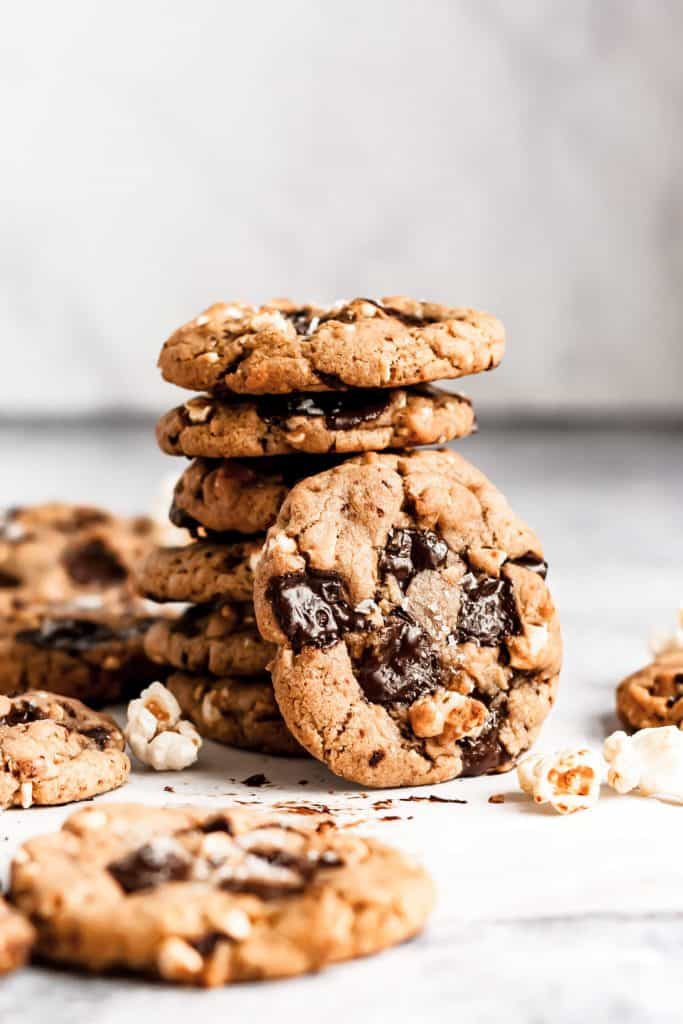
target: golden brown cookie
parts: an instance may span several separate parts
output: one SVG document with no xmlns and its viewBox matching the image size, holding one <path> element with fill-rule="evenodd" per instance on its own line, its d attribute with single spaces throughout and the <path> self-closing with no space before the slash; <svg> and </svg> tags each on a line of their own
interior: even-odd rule
<svg viewBox="0 0 683 1024">
<path fill-rule="evenodd" d="M 298 305 L 287 300 L 277 300 L 258 307 L 237 302 L 217 303 L 175 332 L 163 346 L 158 363 L 166 380 L 191 390 L 253 394 L 281 394 L 302 391 L 337 391 L 349 388 L 401 387 L 457 377 L 492 369 L 502 360 L 506 339 L 502 324 L 490 314 L 397 296 L 381 300 L 356 299 L 330 307 Z"/>
<path fill-rule="evenodd" d="M 38 954 L 51 961 L 97 972 L 124 968 L 173 982 L 205 986 L 296 975 L 319 970 L 333 963 L 378 952 L 420 933 L 434 903 L 433 885 L 425 871 L 401 853 L 374 840 L 337 829 L 328 818 L 229 807 L 224 810 L 160 808 L 109 803 L 78 812 L 68 818 L 60 832 L 29 840 L 11 865 L 11 895 L 18 908 L 36 921 Z"/>
<path fill-rule="evenodd" d="M 649 665 L 628 677 L 617 688 L 616 699 L 617 712 L 624 725 L 631 731 L 647 728 L 673 725 L 683 729 L 683 650 L 672 650 L 661 655 Z"/>
<path fill-rule="evenodd" d="M 204 603 L 223 598 L 233 602 L 250 602 L 253 597 L 253 571 L 261 552 L 263 538 L 223 544 L 206 541 L 197 541 L 181 547 L 159 548 L 150 554 L 141 567 L 137 581 L 139 590 L 147 597 L 159 602 L 181 602 Z"/>
<path fill-rule="evenodd" d="M 35 932 L 29 921 L 0 897 L 0 975 L 4 975 L 18 969 L 26 963 L 35 939 Z"/>
</svg>

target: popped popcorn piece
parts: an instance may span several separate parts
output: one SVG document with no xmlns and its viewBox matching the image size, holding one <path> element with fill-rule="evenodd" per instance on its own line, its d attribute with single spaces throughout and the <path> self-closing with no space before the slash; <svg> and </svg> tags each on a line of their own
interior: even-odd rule
<svg viewBox="0 0 683 1024">
<path fill-rule="evenodd" d="M 587 748 L 565 750 L 546 755 L 532 755 L 524 759 L 517 767 L 518 780 L 522 790 L 533 797 L 534 801 L 539 804 L 549 803 L 558 813 L 565 814 L 593 807 L 598 801 L 603 770 L 599 757 Z"/>
<path fill-rule="evenodd" d="M 128 707 L 125 734 L 128 744 L 138 760 L 158 771 L 184 769 L 196 761 L 203 741 L 192 723 L 181 718 L 181 709 L 176 699 L 161 682 L 154 682 L 142 692 L 140 698 L 131 701 Z"/>
<path fill-rule="evenodd" d="M 604 756 L 609 765 L 607 783 L 622 794 L 637 790 L 640 794 L 683 803 L 683 734 L 675 725 L 638 730 L 632 737 L 621 731 L 615 732 L 604 741 Z"/>
<path fill-rule="evenodd" d="M 678 626 L 674 631 L 659 628 L 652 631 L 650 637 L 650 647 L 653 654 L 657 657 L 665 653 L 676 650 L 683 650 L 683 602 L 681 602 L 678 612 Z"/>
</svg>

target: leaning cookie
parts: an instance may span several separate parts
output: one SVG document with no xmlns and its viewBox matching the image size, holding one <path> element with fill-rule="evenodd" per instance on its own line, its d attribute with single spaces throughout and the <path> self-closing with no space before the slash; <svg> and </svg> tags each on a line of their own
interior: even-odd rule
<svg viewBox="0 0 683 1024">
<path fill-rule="evenodd" d="M 362 452 L 440 443 L 467 436 L 474 429 L 475 421 L 471 403 L 463 396 L 431 388 L 361 390 L 312 394 L 268 395 L 257 398 L 218 398 L 207 396 L 192 399 L 162 416 L 157 425 L 157 437 L 160 448 L 168 454 L 210 458 L 278 456 L 299 452 L 320 454 Z"/>
<path fill-rule="evenodd" d="M 137 580 L 139 590 L 147 597 L 159 602 L 180 602 L 205 603 L 221 598 L 236 602 L 250 602 L 253 595 L 253 571 L 261 552 L 263 539 L 220 544 L 207 541 L 199 541 L 180 547 L 159 548 L 151 553 L 141 567 Z"/>
<path fill-rule="evenodd" d="M 628 677 L 617 688 L 616 705 L 619 718 L 629 731 L 673 725 L 683 729 L 683 650 L 673 650 L 661 655 L 649 665 Z"/>
<path fill-rule="evenodd" d="M 210 604 L 193 606 L 175 620 L 160 619 L 152 625 L 145 637 L 145 652 L 152 662 L 194 672 L 208 672 L 216 676 L 227 675 L 258 675 L 264 672 L 275 649 L 263 640 L 256 629 L 252 604 L 236 605 L 223 600 Z"/>
<path fill-rule="evenodd" d="M 5 975 L 23 966 L 27 961 L 35 939 L 35 932 L 29 921 L 0 897 L 0 975 Z"/>
<path fill-rule="evenodd" d="M 216 677 L 177 672 L 168 677 L 166 685 L 178 702 L 183 714 L 192 721 L 203 737 L 228 745 L 269 755 L 306 756 L 306 752 L 296 741 L 287 728 L 276 703 L 270 677 Z"/>
<path fill-rule="evenodd" d="M 80 702 L 43 691 L 31 691 L 19 697 L 11 698 L 0 696 L 0 803 L 1 807 L 63 804 L 92 797 L 119 787 L 126 781 L 130 768 L 122 733 L 111 718 L 105 715 L 96 713 Z"/>
<path fill-rule="evenodd" d="M 182 387 L 202 391 L 271 394 L 363 388 L 400 387 L 459 377 L 492 369 L 502 360 L 506 339 L 502 324 L 490 314 L 397 296 L 378 301 L 359 299 L 329 307 L 296 304 L 281 299 L 258 307 L 240 303 L 217 303 L 175 332 L 163 346 L 158 362 L 165 379 Z"/>
<path fill-rule="evenodd" d="M 336 828 L 330 819 L 231 807 L 220 810 L 109 804 L 77 812 L 68 819 L 60 832 L 29 840 L 16 855 L 11 872 L 11 897 L 20 910 L 36 920 L 38 954 L 51 961 L 95 972 L 126 969 L 180 983 L 207 986 L 296 975 L 319 970 L 332 963 L 378 952 L 420 933 L 434 903 L 433 885 L 425 871 L 401 853 L 378 842 Z"/>
<path fill-rule="evenodd" d="M 552 704 L 561 661 L 559 621 L 545 581 L 546 568 L 539 539 L 517 516 L 486 477 L 453 451 L 428 451 L 404 455 L 366 455 L 298 484 L 289 495 L 269 536 L 256 574 L 255 603 L 260 631 L 279 648 L 271 666 L 276 699 L 288 726 L 302 745 L 339 775 L 368 786 L 415 785 L 509 769 L 532 744 Z"/>
</svg>

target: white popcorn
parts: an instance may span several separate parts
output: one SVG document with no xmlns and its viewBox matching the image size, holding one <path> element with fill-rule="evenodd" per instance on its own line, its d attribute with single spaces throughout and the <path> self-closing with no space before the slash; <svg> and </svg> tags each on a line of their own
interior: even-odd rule
<svg viewBox="0 0 683 1024">
<path fill-rule="evenodd" d="M 675 726 L 639 729 L 632 737 L 621 731 L 613 733 L 604 742 L 604 756 L 609 765 L 607 783 L 622 794 L 637 790 L 640 794 L 676 802 L 683 802 L 683 733 Z"/>
<path fill-rule="evenodd" d="M 598 801 L 603 770 L 599 757 L 586 748 L 564 750 L 547 755 L 532 755 L 524 759 L 517 767 L 518 780 L 522 790 L 533 797 L 537 804 L 550 804 L 558 813 L 565 814 L 593 807 Z"/>
<path fill-rule="evenodd" d="M 656 657 L 674 650 L 683 650 L 683 602 L 680 603 L 678 614 L 678 625 L 676 629 L 672 631 L 659 628 L 651 632 L 650 639 L 650 647 L 652 652 Z"/>
<path fill-rule="evenodd" d="M 182 719 L 180 706 L 169 690 L 159 682 L 154 682 L 142 692 L 140 698 L 131 701 L 128 707 L 125 733 L 129 746 L 138 760 L 158 771 L 184 769 L 196 761 L 202 741 L 194 726 L 188 721 Z"/>
</svg>

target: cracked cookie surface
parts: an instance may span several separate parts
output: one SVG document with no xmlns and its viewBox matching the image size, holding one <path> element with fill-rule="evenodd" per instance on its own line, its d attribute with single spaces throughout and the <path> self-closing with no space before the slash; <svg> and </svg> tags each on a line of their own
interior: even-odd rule
<svg viewBox="0 0 683 1024">
<path fill-rule="evenodd" d="M 432 908 L 434 897 L 431 879 L 412 860 L 390 847 L 336 828 L 328 818 L 237 808 L 220 810 L 108 804 L 78 812 L 67 819 L 60 832 L 27 841 L 13 860 L 10 896 L 19 908 L 37 921 L 37 951 L 48 960 L 97 972 L 123 968 L 160 977 L 169 982 L 211 986 L 240 981 L 292 976 L 318 970 L 332 963 L 377 952 L 419 933 Z"/>
<path fill-rule="evenodd" d="M 0 896 L 0 975 L 5 975 L 23 966 L 27 961 L 35 939 L 35 933 L 33 927 L 27 919 L 13 908 Z"/>
<path fill-rule="evenodd" d="M 0 695 L 0 803 L 2 807 L 63 804 L 88 798 L 121 786 L 129 776 L 130 764 L 124 750 L 124 737 L 115 722 L 107 716 L 93 711 L 79 701 L 66 698 L 44 691 L 32 691 L 11 699 Z"/>
<path fill-rule="evenodd" d="M 141 568 L 137 581 L 140 591 L 147 597 L 159 602 L 181 602 L 204 603 L 223 598 L 235 602 L 248 602 L 252 600 L 254 572 L 262 548 L 263 538 L 253 540 L 222 544 L 206 541 L 197 541 L 181 547 L 159 548 L 150 554 Z"/>
<path fill-rule="evenodd" d="M 335 391 L 351 388 L 399 387 L 455 378 L 495 368 L 504 354 L 505 336 L 502 324 L 490 314 L 397 296 L 381 300 L 357 299 L 330 307 L 302 305 L 279 299 L 259 307 L 237 302 L 215 304 L 175 332 L 163 346 L 158 362 L 165 380 L 192 390 L 249 394 L 281 394 L 299 391 Z"/>
<path fill-rule="evenodd" d="M 683 650 L 673 650 L 662 654 L 650 664 L 626 678 L 619 686 L 616 693 L 616 705 L 619 718 L 630 731 L 661 726 L 675 726 L 683 729 Z"/>
<path fill-rule="evenodd" d="M 163 415 L 156 426 L 160 450 L 172 455 L 217 458 L 276 456 L 299 452 L 323 454 L 363 452 L 441 443 L 470 434 L 476 425 L 470 401 L 462 396 L 431 388 L 383 389 L 283 395 L 266 395 L 259 398 L 218 398 L 207 395 L 192 399 Z"/>
<path fill-rule="evenodd" d="M 279 646 L 271 667 L 277 701 L 290 731 L 314 755 L 338 774 L 367 786 L 415 785 L 509 769 L 532 743 L 553 702 L 561 658 L 559 621 L 545 581 L 546 566 L 538 537 L 512 513 L 505 499 L 482 473 L 453 451 L 428 451 L 402 455 L 364 455 L 297 485 L 289 494 L 269 535 L 256 576 L 255 603 L 262 636 Z"/>
</svg>

